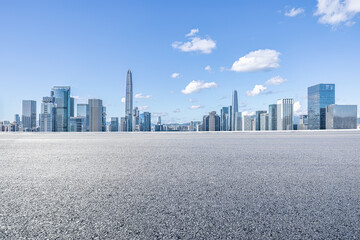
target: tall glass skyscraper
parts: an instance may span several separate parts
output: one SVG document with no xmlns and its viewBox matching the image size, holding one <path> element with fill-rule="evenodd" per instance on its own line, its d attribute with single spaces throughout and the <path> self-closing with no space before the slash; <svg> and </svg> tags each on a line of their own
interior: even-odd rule
<svg viewBox="0 0 360 240">
<path fill-rule="evenodd" d="M 85 119 L 85 131 L 89 131 L 89 120 L 90 122 L 89 117 L 90 119 L 89 114 L 89 105 L 87 104 L 77 104 L 77 117 L 84 117 Z"/>
<path fill-rule="evenodd" d="M 53 132 L 55 131 L 56 117 L 56 111 L 55 98 L 53 97 L 43 97 L 43 100 L 41 105 L 40 124 L 40 131 L 43 132 Z"/>
<path fill-rule="evenodd" d="M 22 103 L 22 117 L 23 131 L 34 131 L 36 127 L 36 101 L 32 100 L 23 100 Z"/>
<path fill-rule="evenodd" d="M 140 114 L 140 131 L 151 131 L 151 113 L 147 112 L 143 112 L 145 113 Z"/>
<path fill-rule="evenodd" d="M 238 111 L 238 100 L 237 91 L 235 90 L 233 91 L 232 100 L 232 107 L 231 124 L 231 129 L 232 131 L 236 131 L 235 127 L 236 123 L 235 125 L 236 120 L 235 116 Z"/>
<path fill-rule="evenodd" d="M 68 132 L 70 129 L 70 103 L 70 86 L 54 86 L 52 89 L 53 96 L 55 97 L 56 111 L 56 120 L 55 131 L 58 132 Z"/>
<path fill-rule="evenodd" d="M 229 129 L 228 123 L 229 121 L 229 111 L 230 113 L 229 109 L 231 108 L 227 107 L 222 107 L 220 115 L 220 131 L 228 131 Z"/>
<path fill-rule="evenodd" d="M 260 115 L 263 113 L 267 113 L 267 111 L 256 111 L 256 131 L 260 131 Z"/>
<path fill-rule="evenodd" d="M 90 122 L 89 120 L 90 128 L 89 126 L 91 132 L 102 132 L 103 130 L 103 109 L 102 100 L 98 99 L 90 99 L 88 100 L 89 108 L 89 112 Z"/>
<path fill-rule="evenodd" d="M 357 105 L 341 105 L 333 104 L 326 107 L 326 129 L 356 129 L 357 127 Z"/>
<path fill-rule="evenodd" d="M 277 101 L 277 130 L 293 130 L 293 106 L 294 102 L 293 99 L 281 99 Z"/>
<path fill-rule="evenodd" d="M 269 106 L 269 125 L 268 129 L 271 130 L 277 130 L 277 104 L 272 104 L 270 105 Z"/>
<path fill-rule="evenodd" d="M 125 107 L 125 117 L 127 117 L 127 131 L 132 131 L 132 118 L 133 100 L 133 87 L 132 78 L 132 74 L 130 70 L 128 70 L 126 78 L 126 88 Z"/>
<path fill-rule="evenodd" d="M 317 84 L 319 85 L 312 86 L 308 88 L 308 129 L 313 130 L 326 129 L 326 108 L 328 105 L 335 104 L 335 84 Z"/>
</svg>

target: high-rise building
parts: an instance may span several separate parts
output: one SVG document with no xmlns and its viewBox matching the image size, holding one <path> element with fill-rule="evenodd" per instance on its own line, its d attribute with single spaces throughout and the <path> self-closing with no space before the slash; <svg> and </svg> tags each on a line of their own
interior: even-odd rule
<svg viewBox="0 0 360 240">
<path fill-rule="evenodd" d="M 335 84 L 318 84 L 308 88 L 308 118 L 309 123 L 308 128 L 312 130 L 326 129 L 326 106 L 333 104 L 335 104 Z"/>
<path fill-rule="evenodd" d="M 126 132 L 127 130 L 127 118 L 125 117 L 121 117 L 120 122 L 120 131 L 122 132 Z"/>
<path fill-rule="evenodd" d="M 140 131 L 151 131 L 151 113 L 147 112 L 143 112 L 145 113 L 140 114 Z"/>
<path fill-rule="evenodd" d="M 235 90 L 233 91 L 232 100 L 232 107 L 231 124 L 231 129 L 232 131 L 236 131 L 235 126 L 236 119 L 235 116 L 238 111 L 238 100 L 237 91 Z"/>
<path fill-rule="evenodd" d="M 14 122 L 19 125 L 21 124 L 19 123 L 21 123 L 19 114 L 15 114 L 14 117 Z"/>
<path fill-rule="evenodd" d="M 279 99 L 277 102 L 277 130 L 293 130 L 293 106 L 294 102 L 293 99 Z"/>
<path fill-rule="evenodd" d="M 271 130 L 277 130 L 277 104 L 272 104 L 270 105 L 269 106 L 269 125 L 268 129 Z"/>
<path fill-rule="evenodd" d="M 203 118 L 202 127 L 202 131 L 209 131 L 209 115 L 204 115 Z"/>
<path fill-rule="evenodd" d="M 89 110 L 89 117 L 90 132 L 99 132 L 103 131 L 103 109 L 102 100 L 98 99 L 90 99 L 88 100 Z"/>
<path fill-rule="evenodd" d="M 90 120 L 89 113 L 89 105 L 87 104 L 77 104 L 77 117 L 84 117 L 85 119 L 85 130 L 88 131 L 89 131 L 89 124 Z"/>
<path fill-rule="evenodd" d="M 43 132 L 53 132 L 55 131 L 56 121 L 56 111 L 55 98 L 53 97 L 43 97 L 43 98 L 41 106 L 40 123 L 40 131 Z"/>
<path fill-rule="evenodd" d="M 240 112 L 236 112 L 234 118 L 234 130 L 232 131 L 242 131 L 242 113 Z"/>
<path fill-rule="evenodd" d="M 260 116 L 262 113 L 266 113 L 268 112 L 263 110 L 261 111 L 256 111 L 256 131 L 260 131 Z"/>
<path fill-rule="evenodd" d="M 106 112 L 106 108 L 104 105 L 102 108 L 102 131 L 105 132 L 106 132 L 107 125 L 106 122 L 106 116 L 107 116 Z"/>
<path fill-rule="evenodd" d="M 86 117 L 80 116 L 82 117 L 70 117 L 70 132 L 85 132 L 87 131 L 86 126 Z"/>
<path fill-rule="evenodd" d="M 132 131 L 140 131 L 140 125 L 139 127 L 140 119 L 140 115 L 138 107 L 135 107 L 133 111 L 132 122 Z"/>
<path fill-rule="evenodd" d="M 133 87 L 132 78 L 132 74 L 130 70 L 128 70 L 126 78 L 126 88 L 125 107 L 125 118 L 126 116 L 128 121 L 127 124 L 127 131 L 132 131 L 132 119 L 133 101 Z"/>
<path fill-rule="evenodd" d="M 220 115 L 220 130 L 223 131 L 228 131 L 229 129 L 229 124 L 228 126 L 229 118 L 229 107 L 222 107 Z"/>
<path fill-rule="evenodd" d="M 74 117 L 75 115 L 74 116 L 75 108 L 75 104 L 74 106 L 75 102 L 75 98 L 74 97 L 70 97 L 70 117 Z"/>
<path fill-rule="evenodd" d="M 247 115 L 243 115 L 242 118 L 242 131 L 251 131 L 252 129 L 252 116 Z"/>
<path fill-rule="evenodd" d="M 267 113 L 263 113 L 261 114 L 260 115 L 260 131 L 265 131 L 269 130 L 269 114 Z"/>
<path fill-rule="evenodd" d="M 32 100 L 23 100 L 22 103 L 22 119 L 23 131 L 35 131 L 36 127 L 36 101 Z"/>
<path fill-rule="evenodd" d="M 216 113 L 216 111 L 213 111 L 209 113 L 209 122 L 208 120 L 209 126 L 209 130 L 207 131 L 220 131 L 220 118 Z"/>
<path fill-rule="evenodd" d="M 118 117 L 111 117 L 111 121 L 109 131 L 112 132 L 118 132 L 119 130 L 119 121 Z"/>
<path fill-rule="evenodd" d="M 343 105 L 331 104 L 333 105 L 328 105 L 326 108 L 326 129 L 356 129 L 357 127 L 357 105 Z"/>
<path fill-rule="evenodd" d="M 51 97 L 55 97 L 56 113 L 56 118 L 55 123 L 56 121 L 55 130 L 57 132 L 66 132 L 70 130 L 70 122 L 69 124 L 70 116 L 70 87 L 68 86 L 55 86 L 52 88 L 52 92 Z"/>
</svg>

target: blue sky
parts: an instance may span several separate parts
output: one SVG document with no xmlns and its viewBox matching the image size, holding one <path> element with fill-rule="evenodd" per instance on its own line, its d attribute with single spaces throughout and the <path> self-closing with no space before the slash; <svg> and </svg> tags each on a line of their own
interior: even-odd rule
<svg viewBox="0 0 360 240">
<path fill-rule="evenodd" d="M 78 97 L 77 103 L 86 102 L 88 98 L 100 98 L 107 107 L 108 117 L 124 115 L 124 104 L 120 101 L 124 97 L 126 72 L 130 68 L 133 74 L 134 92 L 139 97 L 134 99 L 134 105 L 151 112 L 154 116 L 161 115 L 164 122 L 187 122 L 191 120 L 200 120 L 204 114 L 231 104 L 232 89 L 238 90 L 240 111 L 249 112 L 267 109 L 269 104 L 275 103 L 277 99 L 291 97 L 296 101 L 296 114 L 306 113 L 307 103 L 307 87 L 319 83 L 336 83 L 336 102 L 340 104 L 360 104 L 360 70 L 359 65 L 360 47 L 360 2 L 356 0 L 328 0 L 268 1 L 264 0 L 242 1 L 66 1 L 27 1 L 1 0 L 0 8 L 0 120 L 12 120 L 15 113 L 21 114 L 21 99 L 32 99 L 38 101 L 38 113 L 42 97 L 48 95 L 53 85 L 71 85 L 71 95 Z"/>
</svg>

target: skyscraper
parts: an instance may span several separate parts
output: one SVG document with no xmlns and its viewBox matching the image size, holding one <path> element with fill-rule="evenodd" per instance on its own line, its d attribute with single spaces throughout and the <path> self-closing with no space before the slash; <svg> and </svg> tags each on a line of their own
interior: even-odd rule
<svg viewBox="0 0 360 240">
<path fill-rule="evenodd" d="M 326 106 L 333 104 L 335 104 L 335 84 L 319 84 L 309 87 L 308 90 L 308 129 L 313 130 L 326 129 Z"/>
<path fill-rule="evenodd" d="M 242 131 L 251 131 L 252 129 L 252 116 L 247 115 L 243 115 L 242 118 Z"/>
<path fill-rule="evenodd" d="M 132 122 L 132 131 L 140 131 L 139 123 L 140 119 L 139 121 L 140 117 L 138 107 L 135 107 L 133 111 Z"/>
<path fill-rule="evenodd" d="M 277 104 L 272 104 L 270 105 L 269 106 L 269 125 L 268 129 L 271 130 L 277 130 Z"/>
<path fill-rule="evenodd" d="M 102 131 L 105 132 L 106 132 L 107 125 L 106 122 L 106 116 L 107 116 L 106 112 L 106 108 L 104 105 L 102 108 Z"/>
<path fill-rule="evenodd" d="M 98 99 L 90 99 L 88 100 L 89 108 L 89 114 L 90 120 L 89 118 L 90 130 L 92 132 L 101 132 L 103 128 L 103 109 L 102 100 Z"/>
<path fill-rule="evenodd" d="M 269 114 L 267 113 L 263 113 L 261 114 L 260 115 L 260 131 L 265 131 L 269 130 Z"/>
<path fill-rule="evenodd" d="M 43 97 L 43 100 L 41 106 L 40 123 L 40 131 L 43 132 L 53 132 L 55 131 L 56 117 L 56 113 L 55 98 L 53 97 Z"/>
<path fill-rule="evenodd" d="M 125 107 L 125 117 L 127 117 L 127 131 L 132 131 L 132 118 L 133 100 L 133 87 L 132 78 L 132 74 L 130 70 L 128 70 L 126 78 L 126 88 Z"/>
<path fill-rule="evenodd" d="M 111 117 L 111 121 L 109 131 L 112 132 L 118 132 L 119 130 L 119 121 L 118 117 Z"/>
<path fill-rule="evenodd" d="M 32 100 L 23 100 L 22 103 L 22 117 L 23 131 L 34 131 L 36 127 L 36 101 Z"/>
<path fill-rule="evenodd" d="M 242 113 L 240 112 L 236 112 L 235 114 L 234 123 L 234 127 L 233 131 L 242 131 Z"/>
<path fill-rule="evenodd" d="M 265 110 L 261 111 L 256 111 L 256 131 L 260 131 L 260 115 L 263 113 L 267 113 L 267 111 L 263 111 Z"/>
<path fill-rule="evenodd" d="M 90 122 L 89 117 L 90 119 L 89 114 L 89 105 L 87 104 L 77 104 L 77 117 L 84 117 L 85 119 L 85 131 L 89 131 L 89 120 Z"/>
<path fill-rule="evenodd" d="M 141 114 L 140 115 L 140 131 L 151 131 L 151 113 L 149 112 L 145 112 Z"/>
<path fill-rule="evenodd" d="M 208 131 L 220 131 L 220 118 L 216 113 L 216 111 L 213 111 L 209 113 L 209 119 L 208 121 L 209 127 Z"/>
<path fill-rule="evenodd" d="M 357 105 L 343 105 L 331 104 L 333 105 L 328 105 L 326 108 L 326 129 L 356 129 L 357 127 Z"/>
<path fill-rule="evenodd" d="M 236 131 L 235 126 L 236 119 L 235 116 L 238 111 L 238 100 L 237 91 L 235 90 L 233 91 L 232 100 L 232 107 L 231 124 L 231 129 L 232 131 Z"/>
<path fill-rule="evenodd" d="M 52 89 L 52 96 L 50 97 L 55 97 L 56 111 L 56 120 L 55 131 L 58 132 L 66 132 L 70 130 L 70 122 L 69 124 L 70 116 L 70 86 L 54 86 Z"/>
<path fill-rule="evenodd" d="M 70 117 L 74 117 L 75 108 L 74 103 L 75 105 L 75 98 L 74 97 L 70 97 Z"/>
<path fill-rule="evenodd" d="M 293 99 L 279 99 L 277 102 L 277 130 L 293 130 L 293 103 L 294 103 Z"/>
<path fill-rule="evenodd" d="M 20 118 L 19 114 L 15 114 L 14 117 L 14 122 L 19 125 L 20 125 Z"/>
</svg>

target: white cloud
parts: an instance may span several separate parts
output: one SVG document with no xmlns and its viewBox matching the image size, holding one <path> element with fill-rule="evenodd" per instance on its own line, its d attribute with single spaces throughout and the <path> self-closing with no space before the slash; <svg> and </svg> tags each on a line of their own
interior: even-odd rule
<svg viewBox="0 0 360 240">
<path fill-rule="evenodd" d="M 177 72 L 171 74 L 171 78 L 179 78 L 180 77 L 180 73 L 175 73 Z"/>
<path fill-rule="evenodd" d="M 189 37 L 189 41 L 185 42 L 181 42 L 177 41 L 172 43 L 172 47 L 176 49 L 178 49 L 183 52 L 201 52 L 207 54 L 211 54 L 212 50 L 216 48 L 216 42 L 209 37 L 204 38 L 198 37 L 196 37 L 192 36 L 197 33 L 200 29 L 192 29 L 189 34 L 186 34 L 187 37 Z"/>
<path fill-rule="evenodd" d="M 189 33 L 184 36 L 189 37 L 193 36 L 199 32 L 199 29 L 191 29 Z"/>
<path fill-rule="evenodd" d="M 204 69 L 209 72 L 212 70 L 210 65 L 207 65 Z"/>
<path fill-rule="evenodd" d="M 318 2 L 317 6 L 317 10 L 314 15 L 320 16 L 319 22 L 323 24 L 329 24 L 335 26 L 345 22 L 345 25 L 350 26 L 354 24 L 354 21 L 352 21 L 356 14 L 360 12 L 360 0 L 317 0 Z"/>
<path fill-rule="evenodd" d="M 279 85 L 288 81 L 288 80 L 283 78 L 279 76 L 276 76 L 270 79 L 265 82 L 266 85 Z"/>
<path fill-rule="evenodd" d="M 227 69 L 223 66 L 222 66 L 219 68 L 220 72 L 223 72 Z"/>
<path fill-rule="evenodd" d="M 146 106 L 140 106 L 138 107 L 139 111 L 142 111 L 148 109 L 148 106 L 144 105 Z"/>
<path fill-rule="evenodd" d="M 193 106 L 189 107 L 189 109 L 193 110 L 202 108 L 202 106 L 200 105 L 191 105 Z"/>
<path fill-rule="evenodd" d="M 184 89 L 180 91 L 184 94 L 189 94 L 198 92 L 203 89 L 214 88 L 218 86 L 215 82 L 205 82 L 200 80 L 196 81 L 194 80 L 188 84 Z"/>
<path fill-rule="evenodd" d="M 300 101 L 295 101 L 293 107 L 294 115 L 298 115 L 296 116 L 306 114 L 305 110 L 302 109 L 302 105 L 301 105 Z"/>
<path fill-rule="evenodd" d="M 255 85 L 253 89 L 254 90 L 249 91 L 251 90 L 249 90 L 246 92 L 247 96 L 256 96 L 260 94 L 266 90 L 267 88 L 266 86 L 262 85 Z"/>
<path fill-rule="evenodd" d="M 123 97 L 122 99 L 121 97 L 121 102 L 124 103 L 125 103 L 125 97 Z"/>
<path fill-rule="evenodd" d="M 77 100 L 81 100 L 84 99 L 78 96 L 70 96 L 73 98 Z"/>
<path fill-rule="evenodd" d="M 279 67 L 279 57 L 280 53 L 275 50 L 267 49 L 261 49 L 249 53 L 233 63 L 231 70 L 233 71 L 240 72 L 248 72 L 261 71 L 268 70 Z"/>
<path fill-rule="evenodd" d="M 137 95 L 136 93 L 134 97 L 137 99 L 150 99 L 151 97 L 151 95 L 143 95 L 142 93 L 138 93 Z"/>
<path fill-rule="evenodd" d="M 292 8 L 290 11 L 286 12 L 285 11 L 285 16 L 292 17 L 294 17 L 305 12 L 306 11 L 302 8 L 296 8 L 298 9 Z"/>
<path fill-rule="evenodd" d="M 190 97 L 189 102 L 196 102 L 196 100 L 192 98 L 191 99 Z"/>
</svg>

